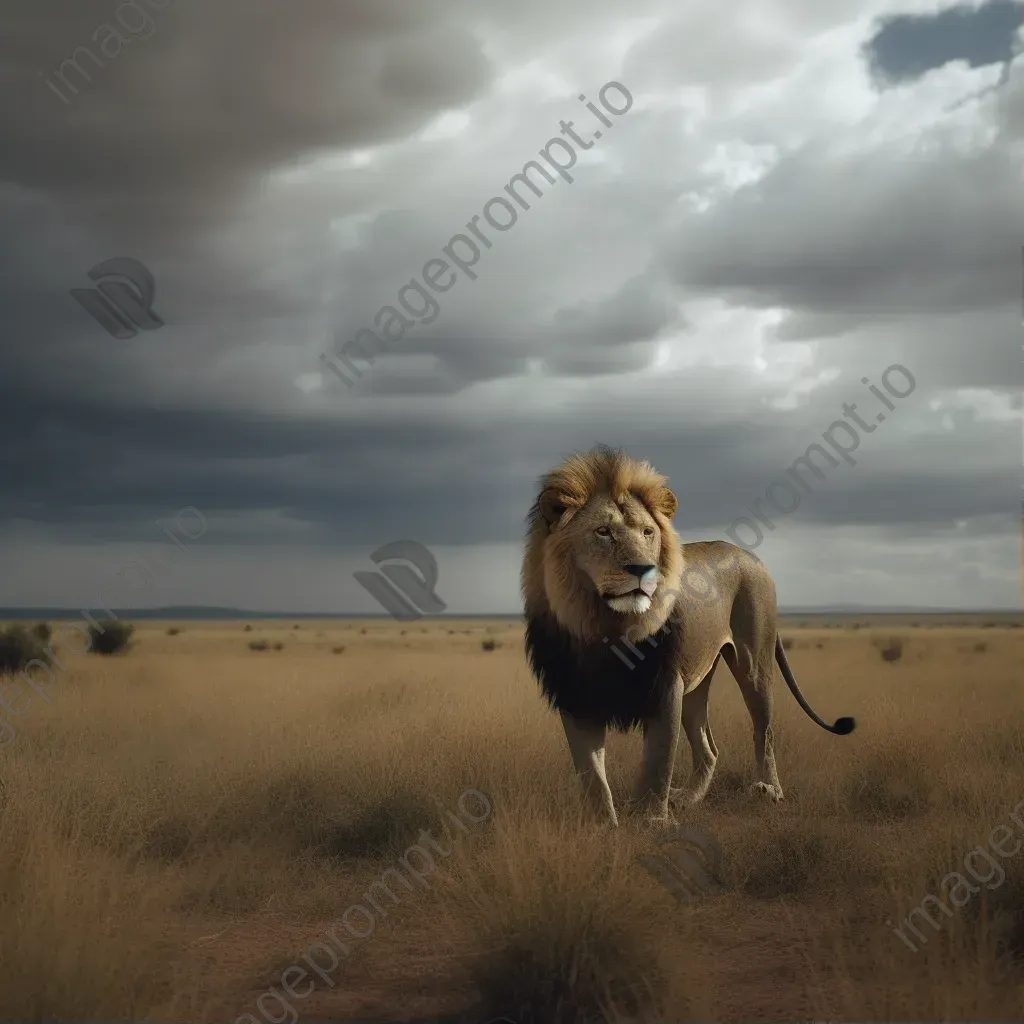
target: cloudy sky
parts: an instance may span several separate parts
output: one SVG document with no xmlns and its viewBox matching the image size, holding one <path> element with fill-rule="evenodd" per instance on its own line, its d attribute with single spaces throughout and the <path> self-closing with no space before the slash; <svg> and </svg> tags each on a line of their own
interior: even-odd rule
<svg viewBox="0 0 1024 1024">
<path fill-rule="evenodd" d="M 853 402 L 865 422 L 853 460 L 829 468 L 791 514 L 775 516 L 757 551 L 775 573 L 782 605 L 853 604 L 1020 608 L 1024 191 L 1024 6 L 1007 0 L 952 9 L 924 0 L 738 0 L 728 13 L 711 0 L 137 0 L 26 0 L 0 13 L 0 420 L 0 605 L 192 604 L 350 612 L 380 610 L 352 577 L 379 545 L 406 537 L 430 546 L 439 564 L 438 593 L 452 612 L 516 611 L 523 523 L 539 475 L 569 451 L 603 442 L 649 459 L 670 477 L 680 501 L 675 522 L 686 540 L 724 536 L 777 479 Z M 319 359 L 374 321 L 475 216 L 491 246 L 420 314 L 350 388 Z M 111 257 L 139 259 L 154 275 L 161 328 L 115 339 L 69 294 Z M 541 149 L 568 163 L 561 121 L 581 138 L 568 182 L 555 171 L 526 205 L 488 207 L 505 231 L 487 225 L 483 209 Z M 187 505 L 200 511 L 208 527 L 179 557 L 162 529 Z M 869 390 L 894 363 L 909 370 L 916 386 L 890 410 Z M 597 100 L 610 80 L 627 88 L 633 106 L 612 115 Z M 603 94 L 612 109 L 626 105 L 615 86 Z M 140 558 L 149 574 L 118 572 Z"/>
</svg>

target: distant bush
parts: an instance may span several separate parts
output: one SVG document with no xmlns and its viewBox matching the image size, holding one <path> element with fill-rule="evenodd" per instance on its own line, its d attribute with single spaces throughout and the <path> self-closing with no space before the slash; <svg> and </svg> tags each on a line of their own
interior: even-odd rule
<svg viewBox="0 0 1024 1024">
<path fill-rule="evenodd" d="M 498 645 L 495 640 L 491 638 L 488 638 L 481 641 L 481 646 L 484 651 L 494 651 Z"/>
<path fill-rule="evenodd" d="M 250 632 L 252 631 L 252 627 L 250 624 L 246 624 L 244 628 L 245 633 L 246 632 Z"/>
<path fill-rule="evenodd" d="M 280 641 L 273 644 L 273 648 L 276 652 L 282 650 L 284 646 Z"/>
<path fill-rule="evenodd" d="M 22 670 L 30 662 L 35 659 L 41 660 L 47 654 L 42 640 L 37 632 L 37 627 L 32 629 L 20 624 L 12 624 L 0 631 L 0 674 L 12 674 Z"/>
<path fill-rule="evenodd" d="M 47 622 L 41 622 L 34 625 L 30 630 L 31 634 L 44 644 L 48 643 L 52 634 L 52 628 Z"/>
<path fill-rule="evenodd" d="M 339 654 L 343 653 L 347 648 L 343 645 L 339 646 L 335 646 L 332 650 L 332 653 Z"/>
<path fill-rule="evenodd" d="M 902 657 L 903 649 L 902 641 L 896 638 L 892 638 L 887 645 L 881 649 L 881 656 L 884 661 L 889 662 L 893 662 L 898 661 Z"/>
<path fill-rule="evenodd" d="M 177 635 L 183 631 L 177 627 L 171 627 L 167 629 L 167 635 L 172 636 Z"/>
<path fill-rule="evenodd" d="M 264 651 L 268 649 L 269 645 L 266 640 L 262 640 L 250 641 L 248 645 L 249 649 L 255 651 Z"/>
<path fill-rule="evenodd" d="M 293 627 L 294 630 L 298 630 L 301 628 L 300 624 L 295 624 Z"/>
<path fill-rule="evenodd" d="M 793 647 L 794 643 L 792 638 L 783 638 L 782 643 L 783 649 L 788 651 Z"/>
<path fill-rule="evenodd" d="M 128 648 L 130 639 L 134 631 L 132 624 L 114 620 L 104 620 L 97 626 L 89 626 L 90 645 L 89 650 L 93 653 L 108 655 L 124 651 Z"/>
<path fill-rule="evenodd" d="M 974 644 L 973 651 L 976 653 L 983 653 L 988 650 L 988 645 L 984 641 L 980 641 Z"/>
</svg>

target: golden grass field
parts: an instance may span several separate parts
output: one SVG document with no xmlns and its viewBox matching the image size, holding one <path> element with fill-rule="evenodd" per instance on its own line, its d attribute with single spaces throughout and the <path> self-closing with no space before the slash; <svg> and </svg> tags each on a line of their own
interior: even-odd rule
<svg viewBox="0 0 1024 1024">
<path fill-rule="evenodd" d="M 772 807 L 747 794 L 754 766 L 749 724 L 738 688 L 723 665 L 715 675 L 711 717 L 721 758 L 706 804 L 679 817 L 718 838 L 725 892 L 684 907 L 635 860 L 658 848 L 657 836 L 627 822 L 613 833 L 583 821 L 565 739 L 525 665 L 519 621 L 317 622 L 143 623 L 126 655 L 70 655 L 47 704 L 38 699 L 14 721 L 19 734 L 0 758 L 0 1018 L 201 1020 L 410 1019 L 578 1021 L 776 1020 L 1021 1020 L 1024 1010 L 1024 849 L 997 862 L 1006 878 L 985 887 L 933 929 L 916 918 L 926 940 L 914 953 L 891 930 L 977 846 L 1024 809 L 1023 631 L 1005 619 L 994 625 L 782 624 L 796 678 L 821 716 L 856 715 L 859 729 L 850 737 L 832 737 L 807 720 L 779 677 L 776 686 L 776 751 L 786 802 Z M 332 973 L 287 976 L 304 998 L 258 998 L 332 928 L 425 829 L 450 851 L 421 889 L 402 890 Z M 607 756 L 619 805 L 637 764 L 640 736 L 613 737 Z M 493 811 L 464 832 L 444 825 L 468 788 L 485 793 Z M 900 660 L 884 662 L 878 647 L 901 637 Z M 683 741 L 678 773 L 689 772 L 689 749 Z M 249 650 L 259 638 L 283 649 Z"/>
</svg>

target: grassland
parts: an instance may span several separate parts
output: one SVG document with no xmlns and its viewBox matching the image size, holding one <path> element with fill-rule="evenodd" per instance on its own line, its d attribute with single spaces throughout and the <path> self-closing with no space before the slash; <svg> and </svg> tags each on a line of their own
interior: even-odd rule
<svg viewBox="0 0 1024 1024">
<path fill-rule="evenodd" d="M 68 655 L 47 704 L 37 697 L 14 721 L 19 736 L 0 756 L 0 1018 L 203 1020 L 423 1019 L 577 1021 L 601 1011 L 610 1020 L 1020 1020 L 1024 1010 L 1024 849 L 999 861 L 1002 872 L 932 928 L 916 919 L 925 939 L 913 952 L 892 930 L 978 846 L 1024 802 L 1024 632 L 1013 622 L 813 621 L 803 616 L 783 628 L 796 677 L 823 718 L 856 715 L 860 728 L 850 738 L 828 736 L 806 719 L 779 680 L 776 690 L 776 750 L 786 802 L 771 807 L 746 794 L 753 772 L 749 722 L 735 683 L 721 667 L 712 689 L 712 722 L 721 757 L 707 802 L 680 818 L 717 837 L 725 892 L 682 907 L 635 859 L 658 848 L 657 837 L 628 823 L 612 834 L 582 820 L 564 738 L 524 665 L 520 622 L 309 622 L 141 623 L 126 656 Z M 450 850 L 427 883 L 386 904 L 373 929 L 306 997 L 256 1000 L 330 930 L 426 829 Z M 639 737 L 613 737 L 608 754 L 613 789 L 621 801 L 638 760 Z M 469 788 L 485 794 L 492 809 L 486 820 L 460 831 L 446 815 Z M 678 770 L 690 770 L 685 744 Z"/>
</svg>

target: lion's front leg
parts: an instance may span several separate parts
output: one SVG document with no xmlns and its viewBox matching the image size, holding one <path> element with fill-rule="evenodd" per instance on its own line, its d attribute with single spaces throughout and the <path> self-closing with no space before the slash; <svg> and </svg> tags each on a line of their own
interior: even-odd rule
<svg viewBox="0 0 1024 1024">
<path fill-rule="evenodd" d="M 614 827 L 618 822 L 611 791 L 606 778 L 604 748 L 606 730 L 604 726 L 582 721 L 564 712 L 560 712 L 576 773 L 579 779 L 587 803 L 605 820 Z"/>
<path fill-rule="evenodd" d="M 644 723 L 644 745 L 642 762 L 633 797 L 632 808 L 641 813 L 652 823 L 668 823 L 672 821 L 669 806 L 672 789 L 671 784 L 681 726 L 682 701 L 684 689 L 682 680 L 677 676 L 672 686 L 666 694 L 662 706 L 656 715 Z"/>
</svg>

